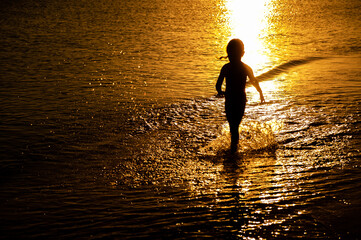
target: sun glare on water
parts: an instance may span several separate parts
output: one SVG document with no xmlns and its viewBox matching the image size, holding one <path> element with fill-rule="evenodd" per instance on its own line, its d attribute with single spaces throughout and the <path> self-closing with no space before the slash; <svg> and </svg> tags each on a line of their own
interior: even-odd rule
<svg viewBox="0 0 361 240">
<path fill-rule="evenodd" d="M 250 1 L 244 0 L 228 0 L 226 3 L 226 7 L 229 13 L 228 16 L 228 26 L 231 32 L 229 39 L 238 38 L 244 42 L 245 46 L 245 50 L 244 61 L 255 69 L 263 68 L 269 60 L 267 55 L 265 54 L 266 50 L 262 39 L 261 38 L 267 30 L 268 26 L 267 19 L 268 14 L 272 11 L 269 2 L 272 0 L 254 0 Z"/>
</svg>

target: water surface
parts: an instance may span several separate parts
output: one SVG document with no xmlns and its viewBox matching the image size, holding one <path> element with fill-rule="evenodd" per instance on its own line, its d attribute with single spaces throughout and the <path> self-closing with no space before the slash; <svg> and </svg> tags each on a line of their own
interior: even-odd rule
<svg viewBox="0 0 361 240">
<path fill-rule="evenodd" d="M 53 1 L 43 2 L 34 1 L 2 3 L 0 19 L 0 45 L 1 157 L 1 224 L 4 239 L 15 238 L 113 238 L 117 239 L 148 238 L 166 239 L 179 238 L 253 239 L 360 239 L 360 104 L 361 70 L 360 33 L 361 19 L 359 1 L 255 1 L 215 0 L 171 1 L 167 0 L 145 1 Z M 261 83 L 267 103 L 260 106 L 258 94 L 253 87 L 247 87 L 248 104 L 241 128 L 240 151 L 234 155 L 228 154 L 229 134 L 223 110 L 224 100 L 215 97 L 215 82 L 221 66 L 227 62 L 217 59 L 225 54 L 225 45 L 233 37 L 240 37 L 245 43 L 245 62 L 252 66 Z"/>
</svg>

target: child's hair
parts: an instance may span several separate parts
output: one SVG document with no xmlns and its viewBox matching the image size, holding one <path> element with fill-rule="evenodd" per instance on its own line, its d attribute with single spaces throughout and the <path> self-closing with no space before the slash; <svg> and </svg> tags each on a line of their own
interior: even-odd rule
<svg viewBox="0 0 361 240">
<path fill-rule="evenodd" d="M 243 56 L 244 52 L 244 46 L 243 42 L 239 39 L 233 39 L 229 41 L 229 42 L 226 49 L 228 57 L 220 57 L 220 59 L 229 58 L 230 61 L 237 61 Z"/>
</svg>

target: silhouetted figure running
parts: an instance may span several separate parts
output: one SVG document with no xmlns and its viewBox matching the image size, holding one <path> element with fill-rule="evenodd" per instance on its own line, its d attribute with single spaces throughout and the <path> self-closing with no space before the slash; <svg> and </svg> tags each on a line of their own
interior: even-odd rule
<svg viewBox="0 0 361 240">
<path fill-rule="evenodd" d="M 260 95 L 261 103 L 265 102 L 262 91 L 257 80 L 254 76 L 252 69 L 240 60 L 244 54 L 244 45 L 242 41 L 238 39 L 232 39 L 227 46 L 227 51 L 229 62 L 223 66 L 217 81 L 216 88 L 219 96 L 225 96 L 225 108 L 227 120 L 229 124 L 231 136 L 231 151 L 236 153 L 239 140 L 239 126 L 245 111 L 246 99 L 245 87 L 247 78 L 248 77 L 253 86 L 256 88 Z M 222 84 L 225 77 L 226 79 L 226 89 L 224 93 L 222 90 Z"/>
</svg>

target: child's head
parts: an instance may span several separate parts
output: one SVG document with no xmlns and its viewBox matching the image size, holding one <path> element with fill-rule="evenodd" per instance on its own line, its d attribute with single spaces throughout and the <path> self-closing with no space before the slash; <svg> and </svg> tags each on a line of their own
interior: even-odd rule
<svg viewBox="0 0 361 240">
<path fill-rule="evenodd" d="M 235 62 L 240 61 L 242 57 L 244 54 L 244 46 L 243 42 L 239 39 L 232 39 L 228 44 L 226 49 L 228 56 L 230 62 Z"/>
</svg>

